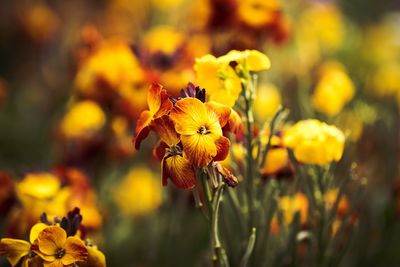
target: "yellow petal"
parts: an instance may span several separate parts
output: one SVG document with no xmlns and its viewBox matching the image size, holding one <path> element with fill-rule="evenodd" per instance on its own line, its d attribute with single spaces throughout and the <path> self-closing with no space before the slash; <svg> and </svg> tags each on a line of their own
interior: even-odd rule
<svg viewBox="0 0 400 267">
<path fill-rule="evenodd" d="M 7 238 L 3 238 L 0 242 L 0 255 L 6 257 L 12 266 L 14 266 L 19 262 L 21 258 L 29 254 L 31 245 L 29 242 L 22 240 Z"/>
<path fill-rule="evenodd" d="M 182 145 L 185 152 L 190 161 L 197 167 L 205 166 L 209 164 L 217 154 L 217 148 L 214 142 L 213 138 L 210 134 L 206 135 L 197 134 L 190 136 L 181 136 Z"/>
<path fill-rule="evenodd" d="M 69 265 L 74 263 L 78 261 L 82 261 L 86 260 L 88 256 L 88 252 L 83 242 L 83 241 L 76 237 L 68 237 L 64 247 L 65 251 L 65 255 L 61 258 L 61 261 L 63 265 Z"/>
<path fill-rule="evenodd" d="M 65 230 L 58 226 L 49 226 L 40 232 L 38 236 L 38 248 L 40 252 L 46 255 L 54 255 L 56 254 L 58 249 L 63 248 L 67 237 Z"/>
<path fill-rule="evenodd" d="M 37 238 L 40 232 L 49 226 L 43 223 L 37 223 L 31 228 L 30 235 L 30 241 L 33 245 L 34 242 Z"/>
</svg>

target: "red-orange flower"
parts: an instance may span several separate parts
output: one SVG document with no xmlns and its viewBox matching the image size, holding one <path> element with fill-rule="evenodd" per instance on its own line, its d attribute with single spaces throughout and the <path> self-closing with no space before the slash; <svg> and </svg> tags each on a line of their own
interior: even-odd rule
<svg viewBox="0 0 400 267">
<path fill-rule="evenodd" d="M 155 119 L 151 125 L 151 127 L 159 136 L 161 140 L 153 153 L 162 161 L 162 175 L 163 185 L 166 186 L 169 178 L 178 188 L 187 189 L 193 188 L 195 184 L 195 172 L 193 167 L 182 148 L 180 142 L 179 135 L 177 134 L 173 123 L 169 116 L 163 115 L 165 116 Z"/>
<path fill-rule="evenodd" d="M 137 122 L 137 125 L 135 131 L 135 136 L 134 140 L 135 148 L 139 149 L 141 141 L 146 138 L 150 131 L 149 126 L 151 122 L 155 119 L 167 114 L 171 109 L 173 105 L 169 98 L 166 90 L 159 84 L 153 83 L 150 87 L 148 93 L 147 100 L 149 109 L 142 112 Z"/>
<path fill-rule="evenodd" d="M 199 100 L 195 98 L 185 98 L 176 102 L 175 106 L 171 111 L 170 116 L 174 123 L 176 132 L 180 134 L 183 150 L 191 163 L 197 167 L 207 166 L 212 160 L 219 161 L 225 159 L 229 152 L 230 140 L 222 135 L 222 128 L 228 121 L 230 113 L 230 107 L 221 105 L 217 108 L 203 103 Z"/>
</svg>

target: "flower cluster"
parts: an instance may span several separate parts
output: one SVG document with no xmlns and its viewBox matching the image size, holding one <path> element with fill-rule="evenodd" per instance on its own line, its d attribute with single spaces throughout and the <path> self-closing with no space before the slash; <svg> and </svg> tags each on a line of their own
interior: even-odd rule
<svg viewBox="0 0 400 267">
<path fill-rule="evenodd" d="M 47 267 L 65 266 L 96 267 L 106 267 L 104 254 L 94 245 L 89 240 L 85 240 L 83 228 L 81 228 L 82 216 L 77 208 L 67 213 L 67 216 L 60 219 L 56 216 L 53 222 L 49 222 L 46 214 L 41 215 L 41 222 L 36 224 L 31 228 L 29 236 L 29 242 L 24 240 L 8 238 L 2 238 L 0 241 L 0 255 L 6 257 L 12 266 L 31 266 L 38 267 L 42 266 Z"/>
</svg>

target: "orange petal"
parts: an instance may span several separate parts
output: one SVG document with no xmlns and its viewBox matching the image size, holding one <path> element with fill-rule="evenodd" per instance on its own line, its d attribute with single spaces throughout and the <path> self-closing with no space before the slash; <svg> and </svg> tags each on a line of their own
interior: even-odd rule
<svg viewBox="0 0 400 267">
<path fill-rule="evenodd" d="M 239 182 L 238 181 L 237 177 L 228 169 L 224 167 L 219 163 L 215 163 L 217 170 L 222 176 L 225 182 L 228 186 L 233 187 L 237 186 Z"/>
<path fill-rule="evenodd" d="M 165 89 L 161 91 L 160 96 L 160 101 L 161 103 L 159 108 L 153 116 L 155 118 L 157 118 L 168 114 L 173 107 L 173 105 L 166 90 Z"/>
<path fill-rule="evenodd" d="M 19 262 L 21 258 L 29 254 L 31 245 L 30 243 L 24 240 L 13 239 L 9 238 L 2 238 L 0 242 L 0 255 L 6 257 L 12 266 L 14 266 Z"/>
<path fill-rule="evenodd" d="M 161 105 L 161 96 L 160 98 L 161 93 L 163 90 L 163 86 L 159 84 L 155 83 L 151 84 L 148 90 L 147 99 L 147 101 L 151 115 L 152 117 L 158 111 Z"/>
<path fill-rule="evenodd" d="M 170 147 L 165 143 L 162 141 L 160 141 L 157 146 L 153 149 L 153 156 L 157 158 L 157 159 L 161 161 L 164 157 L 166 152 L 166 149 Z"/>
<path fill-rule="evenodd" d="M 215 141 L 217 152 L 216 156 L 214 158 L 215 161 L 221 161 L 225 159 L 229 154 L 230 144 L 230 140 L 227 138 L 223 136 L 220 137 L 220 138 Z"/>
<path fill-rule="evenodd" d="M 200 127 L 209 123 L 210 122 L 218 121 L 217 115 L 211 110 L 206 107 L 206 105 L 199 100 L 194 98 L 185 98 L 176 102 L 175 106 L 171 111 L 170 117 L 173 121 L 175 125 L 175 129 L 179 134 L 184 135 L 192 135 L 196 134 Z"/>
<path fill-rule="evenodd" d="M 43 223 L 37 223 L 31 228 L 30 233 L 30 241 L 32 244 L 36 240 L 38 236 L 41 231 L 48 227 L 49 226 Z"/>
<path fill-rule="evenodd" d="M 55 259 L 54 261 L 48 262 L 43 262 L 43 266 L 46 267 L 64 267 L 64 265 L 63 265 L 61 260 L 59 259 Z"/>
<path fill-rule="evenodd" d="M 227 125 L 226 124 L 227 128 L 226 130 L 233 132 L 236 136 L 242 136 L 244 132 L 243 124 L 242 120 L 240 116 L 235 110 L 231 109 L 231 111 Z"/>
<path fill-rule="evenodd" d="M 221 128 L 225 126 L 229 119 L 231 114 L 231 110 L 232 110 L 229 106 L 222 104 L 219 103 L 214 101 L 211 101 L 206 103 L 206 105 L 212 109 L 217 115 L 219 119 L 219 121 Z"/>
<path fill-rule="evenodd" d="M 192 166 L 188 160 L 183 154 L 183 156 L 179 155 L 174 155 L 176 156 L 166 157 L 163 161 L 163 184 L 166 185 L 167 179 L 171 179 L 175 186 L 182 189 L 190 189 L 194 187 L 195 183 L 195 172 Z"/>
<path fill-rule="evenodd" d="M 149 133 L 149 124 L 151 123 L 152 117 L 150 112 L 146 110 L 142 112 L 137 122 L 136 128 L 135 131 L 135 135 L 134 140 L 135 148 L 138 149 L 140 148 L 140 144 L 142 140 L 146 138 Z"/>
<path fill-rule="evenodd" d="M 76 237 L 67 237 L 64 248 L 65 248 L 65 254 L 61 259 L 62 264 L 65 265 L 70 265 L 78 261 L 83 261 L 87 259 L 88 257 L 88 251 L 85 246 L 83 242 L 83 241 Z"/>
<path fill-rule="evenodd" d="M 182 145 L 185 152 L 190 162 L 194 164 L 197 167 L 207 166 L 213 159 L 217 154 L 217 148 L 214 142 L 213 135 L 209 134 L 205 135 L 199 134 L 195 134 L 190 136 L 181 136 Z"/>
<path fill-rule="evenodd" d="M 180 142 L 178 134 L 176 133 L 174 124 L 172 120 L 166 115 L 163 116 L 154 120 L 151 124 L 151 129 L 152 129 L 158 134 L 162 141 L 166 143 L 169 146 L 175 145 L 179 143 Z"/>
<path fill-rule="evenodd" d="M 58 249 L 63 247 L 67 237 L 66 233 L 64 229 L 58 226 L 49 226 L 40 232 L 37 239 L 38 241 L 38 248 L 40 252 L 46 255 L 55 255 Z"/>
</svg>

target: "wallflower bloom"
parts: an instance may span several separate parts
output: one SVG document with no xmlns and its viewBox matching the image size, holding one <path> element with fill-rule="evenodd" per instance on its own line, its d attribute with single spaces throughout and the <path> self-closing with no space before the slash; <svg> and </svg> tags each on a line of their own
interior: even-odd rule
<svg viewBox="0 0 400 267">
<path fill-rule="evenodd" d="M 238 12 L 239 18 L 243 21 L 250 26 L 257 27 L 267 26 L 275 21 L 280 13 L 281 9 L 281 5 L 278 0 L 265 1 L 261 0 L 245 0 L 239 1 Z"/>
<path fill-rule="evenodd" d="M 184 35 L 176 30 L 174 27 L 166 26 L 158 26 L 152 29 L 144 36 L 143 47 L 150 53 L 154 55 L 158 53 L 161 53 L 165 55 L 170 55 L 170 56 L 180 48 L 181 48 L 184 43 Z"/>
<path fill-rule="evenodd" d="M 299 161 L 306 164 L 314 164 L 323 165 L 335 161 L 339 161 L 342 156 L 344 148 L 345 138 L 344 133 L 334 126 L 328 125 L 326 123 L 313 119 L 309 119 L 300 121 L 286 131 L 283 138 L 284 145 L 292 149 L 294 153 L 295 158 Z"/>
<path fill-rule="evenodd" d="M 167 114 L 173 106 L 171 101 L 169 99 L 167 92 L 161 85 L 157 84 L 152 84 L 148 90 L 147 101 L 149 109 L 142 112 L 137 122 L 137 125 L 135 131 L 135 136 L 134 140 L 135 148 L 139 149 L 141 141 L 146 138 L 150 131 L 149 126 L 152 121 L 153 120 Z"/>
<path fill-rule="evenodd" d="M 229 63 L 234 62 L 246 71 L 259 71 L 268 69 L 270 66 L 270 62 L 267 56 L 256 50 L 249 50 L 241 51 L 233 50 L 227 54 L 218 58 L 211 55 L 207 55 L 197 59 L 194 68 L 197 75 L 197 81 L 200 86 L 206 88 L 209 96 L 210 100 L 218 102 L 232 107 L 235 103 L 242 89 L 240 78 L 236 72 L 236 68 L 234 69 Z"/>
<path fill-rule="evenodd" d="M 155 156 L 161 161 L 162 169 L 162 177 L 163 185 L 166 186 L 169 178 L 178 188 L 187 189 L 193 188 L 195 184 L 195 171 L 193 167 L 182 148 L 179 136 L 175 130 L 174 124 L 170 118 L 166 116 L 156 119 L 152 125 L 152 129 L 158 134 L 161 140 L 154 151 Z"/>
<path fill-rule="evenodd" d="M 343 109 L 344 105 L 348 103 L 352 98 L 354 94 L 355 89 L 353 84 L 351 80 L 346 73 L 343 66 L 336 62 L 331 62 L 324 64 L 321 70 L 321 76 L 316 87 L 312 100 L 314 106 L 316 110 L 329 116 L 333 116 L 339 113 Z"/>
<path fill-rule="evenodd" d="M 175 125 L 176 132 L 181 135 L 180 138 L 182 142 L 183 149 L 191 163 L 192 163 L 197 167 L 207 166 L 212 160 L 218 161 L 226 158 L 229 152 L 230 141 L 222 135 L 222 128 L 228 121 L 230 113 L 230 107 L 220 108 L 218 111 L 213 109 L 199 100 L 194 98 L 185 98 L 178 101 L 172 110 L 170 116 Z"/>
<path fill-rule="evenodd" d="M 106 120 L 106 115 L 97 103 L 92 101 L 82 101 L 72 105 L 70 109 L 61 122 L 60 129 L 63 135 L 67 138 L 88 138 L 102 129 L 105 124 Z"/>
<path fill-rule="evenodd" d="M 272 84 L 264 84 L 259 87 L 256 92 L 256 96 L 254 102 L 254 110 L 255 114 L 260 120 L 264 121 L 273 117 L 273 116 L 280 106 L 282 101 L 280 92 L 277 87 Z"/>
<path fill-rule="evenodd" d="M 301 213 L 300 214 L 300 221 L 302 224 L 306 223 L 308 215 L 308 200 L 306 196 L 302 193 L 297 193 L 293 196 L 285 196 L 280 198 L 279 201 L 278 205 L 283 214 L 283 218 L 284 222 L 286 225 L 291 224 L 296 213 L 297 212 Z"/>
<path fill-rule="evenodd" d="M 72 236 L 67 237 L 67 234 L 64 229 L 58 226 L 49 226 L 39 233 L 36 244 L 34 247 L 34 251 L 45 261 L 43 263 L 44 267 L 51 267 L 70 266 L 75 263 L 86 260 L 88 257 L 88 252 L 83 242 L 79 238 Z"/>
<path fill-rule="evenodd" d="M 149 169 L 140 167 L 131 169 L 123 178 L 121 182 L 113 189 L 113 197 L 114 201 L 124 216 L 138 216 L 145 215 L 155 210 L 160 206 L 162 199 L 162 189 L 159 181 Z"/>
</svg>

